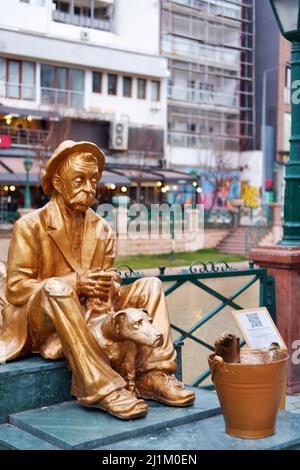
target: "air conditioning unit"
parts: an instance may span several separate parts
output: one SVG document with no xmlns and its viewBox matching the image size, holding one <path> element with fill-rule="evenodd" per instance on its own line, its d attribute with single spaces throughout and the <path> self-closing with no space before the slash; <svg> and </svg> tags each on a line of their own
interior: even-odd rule
<svg viewBox="0 0 300 470">
<path fill-rule="evenodd" d="M 86 30 L 81 30 L 80 32 L 80 36 L 81 40 L 88 41 L 90 38 L 90 32 Z"/>
<path fill-rule="evenodd" d="M 116 150 L 127 150 L 128 148 L 128 124 L 127 122 L 113 121 L 110 126 L 110 148 Z"/>
</svg>

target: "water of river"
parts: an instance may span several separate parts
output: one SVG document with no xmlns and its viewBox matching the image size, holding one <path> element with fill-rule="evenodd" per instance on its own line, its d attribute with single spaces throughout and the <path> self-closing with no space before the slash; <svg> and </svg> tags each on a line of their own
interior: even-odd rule
<svg viewBox="0 0 300 470">
<path fill-rule="evenodd" d="M 171 322 L 185 330 L 189 328 L 201 319 L 210 311 L 221 304 L 221 301 L 217 299 L 190 283 L 186 283 L 167 297 L 167 301 L 170 314 Z M 183 382 L 190 383 L 204 371 L 208 368 L 207 358 L 210 353 L 207 349 L 190 339 L 186 339 L 184 343 L 183 352 Z M 231 307 L 226 307 L 213 318 L 206 323 L 202 328 L 194 333 L 195 336 L 212 345 L 213 345 L 216 338 L 226 331 L 233 333 L 240 337 L 242 336 L 231 314 Z M 239 278 L 233 277 L 231 278 L 210 279 L 204 281 L 205 284 L 227 297 L 229 297 L 252 277 L 245 277 Z M 259 283 L 257 282 L 233 301 L 245 308 L 250 308 L 259 306 Z M 173 339 L 175 339 L 180 335 L 173 330 Z M 211 383 L 209 379 L 204 383 Z"/>
</svg>

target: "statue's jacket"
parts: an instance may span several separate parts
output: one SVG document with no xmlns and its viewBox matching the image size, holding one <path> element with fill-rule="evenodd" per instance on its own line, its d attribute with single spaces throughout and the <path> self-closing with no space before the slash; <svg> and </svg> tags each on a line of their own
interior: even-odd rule
<svg viewBox="0 0 300 470">
<path fill-rule="evenodd" d="M 56 200 L 52 199 L 47 205 L 21 218 L 15 223 L 8 255 L 6 292 L 7 303 L 2 310 L 2 326 L 0 336 L 0 362 L 4 362 L 28 352 L 28 336 L 29 328 L 27 315 L 31 301 L 36 293 L 43 287 L 47 279 L 55 277 L 67 283 L 72 289 L 76 290 L 77 273 L 94 268 L 107 269 L 111 268 L 114 255 L 114 238 L 112 230 L 105 220 L 99 216 L 90 208 L 86 213 L 80 265 L 75 259 L 71 250 L 71 244 L 60 209 Z"/>
</svg>

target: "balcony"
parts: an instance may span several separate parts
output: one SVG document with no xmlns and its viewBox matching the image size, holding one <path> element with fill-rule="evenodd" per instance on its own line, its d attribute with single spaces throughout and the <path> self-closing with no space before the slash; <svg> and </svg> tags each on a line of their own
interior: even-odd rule
<svg viewBox="0 0 300 470">
<path fill-rule="evenodd" d="M 228 4 L 226 6 L 225 4 L 221 5 L 218 2 L 199 0 L 172 0 L 172 3 L 175 4 L 186 6 L 202 11 L 208 14 L 216 16 L 220 16 L 236 20 L 241 20 L 241 7 L 237 5 L 236 8 Z"/>
<path fill-rule="evenodd" d="M 162 44 L 164 53 L 171 56 L 174 58 L 179 58 L 183 60 L 188 60 L 197 63 L 209 63 L 217 67 L 224 69 L 228 68 L 237 70 L 239 68 L 240 60 L 240 52 L 201 44 L 191 40 L 183 39 L 170 36 L 164 36 Z"/>
<path fill-rule="evenodd" d="M 238 97 L 234 95 L 230 94 L 219 93 L 210 91 L 197 90 L 193 88 L 184 88 L 173 86 L 168 86 L 168 98 L 173 100 L 197 104 L 215 106 L 219 106 L 229 108 L 239 109 L 239 104 Z"/>
<path fill-rule="evenodd" d="M 200 150 L 215 150 L 218 145 L 217 141 L 224 141 L 224 150 L 229 151 L 239 151 L 239 141 L 238 137 L 233 136 L 199 135 L 201 134 L 186 133 L 173 131 L 168 133 L 168 142 L 172 147 L 192 148 Z"/>
<path fill-rule="evenodd" d="M 82 109 L 84 106 L 84 92 L 51 88 L 43 87 L 41 89 L 41 105 L 53 105 L 57 106 L 78 109 Z"/>
<path fill-rule="evenodd" d="M 11 137 L 12 144 L 13 146 L 38 147 L 46 145 L 49 137 L 49 132 L 44 130 L 31 129 L 19 128 L 7 126 L 0 126 L 0 135 L 7 135 Z"/>
<path fill-rule="evenodd" d="M 58 10 L 54 10 L 52 17 L 53 21 L 82 27 L 87 28 L 91 28 L 100 30 L 109 31 L 110 29 L 110 20 L 93 18 L 86 16 L 73 14 L 62 12 Z"/>
<path fill-rule="evenodd" d="M 12 82 L 0 81 L 0 97 L 11 99 L 18 99 L 34 101 L 36 100 L 36 91 L 34 85 L 28 85 L 16 83 Z"/>
</svg>

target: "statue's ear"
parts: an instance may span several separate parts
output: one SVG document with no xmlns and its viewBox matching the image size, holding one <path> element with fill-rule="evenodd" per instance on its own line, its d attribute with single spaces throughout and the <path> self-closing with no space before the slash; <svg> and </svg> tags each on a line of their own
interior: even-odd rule
<svg viewBox="0 0 300 470">
<path fill-rule="evenodd" d="M 56 191 L 61 194 L 62 192 L 62 185 L 60 177 L 57 175 L 55 175 L 52 179 L 52 183 Z"/>
<path fill-rule="evenodd" d="M 123 310 L 119 310 L 121 311 L 115 312 L 112 315 L 112 321 L 115 331 L 116 334 L 118 335 L 120 332 L 120 328 L 123 322 L 126 315 L 126 312 Z"/>
</svg>

